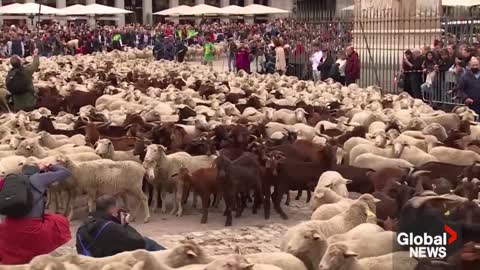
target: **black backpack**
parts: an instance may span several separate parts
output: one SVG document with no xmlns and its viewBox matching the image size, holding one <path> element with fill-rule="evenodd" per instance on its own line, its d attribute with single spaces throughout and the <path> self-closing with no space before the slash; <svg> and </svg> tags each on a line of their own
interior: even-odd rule
<svg viewBox="0 0 480 270">
<path fill-rule="evenodd" d="M 32 185 L 27 175 L 10 174 L 5 177 L 4 181 L 3 186 L 0 190 L 0 214 L 9 217 L 15 218 L 19 218 L 24 217 L 30 213 L 33 207 L 36 202 L 33 201 L 33 197 L 32 188 L 40 192 L 37 188 Z M 39 199 L 43 199 L 43 195 L 42 197 Z"/>
<path fill-rule="evenodd" d="M 18 95 L 26 93 L 28 88 L 28 81 L 24 72 L 23 71 L 23 67 L 18 67 L 20 68 L 13 68 L 7 73 L 6 82 L 6 86 L 8 91 L 13 95 Z"/>
</svg>

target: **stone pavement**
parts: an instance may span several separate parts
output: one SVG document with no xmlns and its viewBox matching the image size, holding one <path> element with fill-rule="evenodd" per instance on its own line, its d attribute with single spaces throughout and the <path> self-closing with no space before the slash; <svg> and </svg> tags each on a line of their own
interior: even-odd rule
<svg viewBox="0 0 480 270">
<path fill-rule="evenodd" d="M 289 217 L 289 220 L 282 220 L 272 208 L 270 220 L 265 220 L 263 216 L 263 209 L 257 215 L 253 215 L 250 208 L 246 209 L 240 218 L 233 218 L 233 227 L 224 227 L 225 218 L 222 214 L 222 206 L 217 209 L 210 209 L 209 214 L 209 219 L 207 224 L 200 224 L 201 213 L 199 209 L 193 209 L 190 202 L 186 204 L 184 216 L 180 217 L 159 213 L 153 214 L 150 222 L 146 224 L 138 222 L 132 224 L 142 235 L 150 237 L 168 248 L 176 246 L 181 240 L 190 239 L 196 241 L 211 255 L 219 255 L 232 253 L 237 246 L 245 253 L 268 252 L 278 251 L 281 237 L 288 228 L 288 227 L 310 218 L 311 211 L 305 202 L 306 194 L 298 201 L 294 200 L 296 192 L 291 193 L 292 200 L 290 206 L 281 205 Z M 59 255 L 76 253 L 75 248 L 75 240 L 73 239 L 67 244 L 53 253 L 55 255 Z M 72 222 L 71 228 L 73 237 L 80 222 L 78 220 Z M 142 220 L 139 215 L 138 220 Z"/>
</svg>

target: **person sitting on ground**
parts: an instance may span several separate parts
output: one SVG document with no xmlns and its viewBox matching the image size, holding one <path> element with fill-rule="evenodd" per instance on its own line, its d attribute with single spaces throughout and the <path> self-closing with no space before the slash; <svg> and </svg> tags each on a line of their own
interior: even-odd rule
<svg viewBox="0 0 480 270">
<path fill-rule="evenodd" d="M 58 165 L 42 166 L 44 165 L 25 165 L 23 168 L 23 174 L 16 175 L 12 174 L 0 181 L 0 215 L 6 215 L 6 220 L 0 224 L 0 265 L 26 264 L 36 256 L 50 253 L 66 243 L 71 239 L 70 226 L 68 219 L 59 214 L 45 213 L 46 197 L 47 188 L 52 184 L 64 181 L 71 176 L 71 172 L 62 166 Z"/>
<path fill-rule="evenodd" d="M 32 79 L 33 74 L 38 68 L 40 63 L 39 60 L 39 52 L 37 48 L 34 51 L 33 63 L 27 65 L 23 65 L 21 58 L 17 55 L 13 55 L 10 60 L 12 68 L 7 75 L 5 84 L 7 89 L 11 94 L 13 99 L 14 109 L 17 111 L 21 110 L 28 111 L 35 109 L 37 99 Z"/>
<path fill-rule="evenodd" d="M 117 202 L 114 197 L 107 195 L 103 195 L 96 200 L 96 211 L 90 214 L 86 221 L 78 228 L 76 236 L 76 248 L 78 253 L 86 256 L 97 257 L 97 258 L 111 256 L 122 252 L 143 249 L 150 251 L 164 250 L 166 249 L 151 239 L 141 236 L 133 227 L 129 225 L 129 215 L 127 211 L 121 208 L 117 207 Z"/>
</svg>

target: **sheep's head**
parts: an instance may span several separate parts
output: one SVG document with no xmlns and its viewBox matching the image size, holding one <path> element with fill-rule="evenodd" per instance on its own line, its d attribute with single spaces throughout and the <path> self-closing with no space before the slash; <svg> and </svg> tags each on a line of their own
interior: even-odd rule
<svg viewBox="0 0 480 270">
<path fill-rule="evenodd" d="M 327 238 L 320 232 L 310 227 L 301 224 L 297 227 L 292 228 L 288 231 L 285 239 L 281 246 L 281 250 L 288 253 L 300 258 L 305 258 L 309 252 L 314 250 L 320 252 L 316 254 L 320 254 L 323 253 L 327 245 Z"/>
<path fill-rule="evenodd" d="M 267 169 L 271 169 L 272 171 L 272 175 L 274 176 L 278 176 L 278 165 L 286 160 L 286 158 L 282 152 L 278 151 L 272 151 L 266 155 L 266 159 L 265 168 Z"/>
<path fill-rule="evenodd" d="M 26 138 L 22 136 L 16 135 L 11 137 L 9 143 L 9 147 L 16 150 L 19 146 Z"/>
<path fill-rule="evenodd" d="M 336 243 L 329 246 L 326 252 L 319 265 L 319 270 L 336 269 L 343 269 L 345 266 L 350 264 L 353 259 L 359 255 L 349 250 L 347 245 L 340 243 Z"/>
<path fill-rule="evenodd" d="M 166 152 L 167 149 L 162 145 L 158 144 L 152 144 L 147 147 L 146 150 L 145 160 L 154 161 L 154 160 L 158 160 L 163 157 L 165 156 Z"/>
<path fill-rule="evenodd" d="M 165 260 L 165 263 L 169 266 L 175 268 L 179 268 L 187 265 L 196 264 L 205 264 L 209 263 L 209 259 L 202 248 L 194 242 L 190 240 L 186 240 L 172 250 Z"/>
<path fill-rule="evenodd" d="M 325 203 L 330 203 L 332 203 L 328 201 L 326 202 L 325 201 L 329 195 L 330 194 L 334 192 L 330 189 L 326 187 L 317 187 L 314 192 L 312 199 L 310 202 L 310 207 L 313 211 L 315 210 L 321 205 Z"/>
<path fill-rule="evenodd" d="M 15 152 L 16 155 L 20 155 L 22 156 L 29 157 L 33 155 L 40 146 L 39 147 L 38 141 L 29 139 L 31 140 L 23 140 L 18 146 Z"/>
<path fill-rule="evenodd" d="M 94 147 L 95 147 L 95 153 L 103 158 L 107 157 L 105 156 L 110 156 L 112 155 L 114 151 L 114 147 L 112 142 L 108 139 L 101 139 L 97 141 Z"/>
<path fill-rule="evenodd" d="M 50 255 L 41 255 L 41 256 L 34 257 L 30 263 L 30 268 L 28 269 L 35 270 L 64 270 L 66 269 L 64 265 L 57 259 Z"/>
</svg>

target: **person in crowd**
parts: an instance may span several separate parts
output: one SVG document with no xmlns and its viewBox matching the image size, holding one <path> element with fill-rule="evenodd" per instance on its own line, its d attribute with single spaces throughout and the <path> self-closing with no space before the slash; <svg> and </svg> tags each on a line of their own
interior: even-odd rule
<svg viewBox="0 0 480 270">
<path fill-rule="evenodd" d="M 176 50 L 176 58 L 178 62 L 182 63 L 184 60 L 186 54 L 188 50 L 188 48 L 185 44 L 183 40 L 179 39 L 178 41 L 177 39 Z"/>
<path fill-rule="evenodd" d="M 410 66 L 410 79 L 409 77 L 410 87 L 414 98 L 420 98 L 422 97 L 421 90 L 421 86 L 423 82 L 423 75 L 424 71 L 422 67 L 424 60 L 424 58 L 420 49 L 413 49 L 412 52 L 412 60 L 413 61 L 409 62 Z"/>
<path fill-rule="evenodd" d="M 108 195 L 104 195 L 96 199 L 96 208 L 95 212 L 89 214 L 88 218 L 78 229 L 76 235 L 76 245 L 77 253 L 84 255 L 98 258 L 112 256 L 119 253 L 127 251 L 131 251 L 139 249 L 144 249 L 148 251 L 157 251 L 166 249 L 150 238 L 144 237 L 129 225 L 129 213 L 124 209 L 118 207 L 116 199 L 112 196 Z"/>
<path fill-rule="evenodd" d="M 9 55 L 16 55 L 20 57 L 25 57 L 25 45 L 22 40 L 20 36 L 16 33 L 14 33 L 12 38 L 11 40 L 7 42 L 7 47 L 8 45 L 7 51 Z"/>
<path fill-rule="evenodd" d="M 250 70 L 251 72 L 264 73 L 265 57 L 264 45 L 261 40 L 260 37 L 256 36 L 252 41 L 250 45 Z"/>
<path fill-rule="evenodd" d="M 434 82 L 436 75 L 436 71 L 437 73 L 435 66 L 438 70 L 438 64 L 434 54 L 434 52 L 430 51 L 426 53 L 425 59 L 422 65 L 423 71 L 424 77 L 425 75 L 425 80 L 423 84 L 421 86 L 422 95 L 425 101 L 426 100 L 431 100 L 433 94 Z"/>
<path fill-rule="evenodd" d="M 473 56 L 473 52 L 472 49 L 465 45 L 461 48 L 461 53 L 460 57 L 459 57 L 462 62 L 461 63 L 462 67 L 467 67 L 470 61 Z"/>
<path fill-rule="evenodd" d="M 20 209 L 16 208 L 15 214 L 9 215 L 7 214 L 4 222 L 0 224 L 0 264 L 8 265 L 29 263 L 35 256 L 48 254 L 65 244 L 71 239 L 70 226 L 67 218 L 59 214 L 45 213 L 46 197 L 46 193 L 49 186 L 54 183 L 59 183 L 64 181 L 71 176 L 71 172 L 61 165 L 55 164 L 50 166 L 36 165 L 25 165 L 22 169 L 22 174 L 16 175 L 9 175 L 6 179 L 0 180 L 0 191 L 9 187 L 4 181 L 22 181 L 24 176 L 30 184 L 28 188 L 32 196 L 32 204 L 24 209 Z"/>
<path fill-rule="evenodd" d="M 287 67 L 285 51 L 279 39 L 275 38 L 273 41 L 273 43 L 275 47 L 275 60 L 276 58 L 275 66 L 275 70 L 281 75 L 285 74 L 286 69 Z"/>
<path fill-rule="evenodd" d="M 203 61 L 204 59 L 204 64 L 209 66 L 213 67 L 213 62 L 215 58 L 215 47 L 212 40 L 209 38 L 207 38 L 207 42 L 204 45 L 204 56 Z"/>
<path fill-rule="evenodd" d="M 112 44 L 113 49 L 121 50 L 123 49 L 122 36 L 120 33 L 117 32 L 113 35 Z"/>
<path fill-rule="evenodd" d="M 240 42 L 236 57 L 236 65 L 237 71 L 243 70 L 244 71 L 248 73 L 250 73 L 250 60 L 249 55 L 250 57 L 250 52 L 248 48 L 244 42 Z"/>
<path fill-rule="evenodd" d="M 6 79 L 5 84 L 8 90 L 11 94 L 13 101 L 14 109 L 17 111 L 21 110 L 26 111 L 30 111 L 35 109 L 37 99 L 32 79 L 33 74 L 38 68 L 40 63 L 39 60 L 39 50 L 35 48 L 33 62 L 30 64 L 24 66 L 20 57 L 16 55 L 13 55 L 10 60 L 12 67 L 8 73 Z"/>
<path fill-rule="evenodd" d="M 156 60 L 159 60 L 164 59 L 164 39 L 163 34 L 157 34 L 155 38 L 155 42 L 153 50 L 153 53 Z"/>
<path fill-rule="evenodd" d="M 438 60 L 438 65 L 434 67 L 438 75 L 436 81 L 436 87 L 437 91 L 441 91 L 442 93 L 447 91 L 453 86 L 451 82 L 453 80 L 449 77 L 447 82 L 447 76 L 453 77 L 453 74 L 448 73 L 450 69 L 454 66 L 454 59 L 450 57 L 449 53 L 447 49 L 441 49 L 439 55 L 441 56 Z"/>
<path fill-rule="evenodd" d="M 313 79 L 315 82 L 321 80 L 321 72 L 318 68 L 320 64 L 320 62 L 323 57 L 323 53 L 318 45 L 319 44 L 314 44 L 313 52 L 314 52 L 312 56 L 311 55 L 310 60 L 312 64 L 312 73 Z"/>
<path fill-rule="evenodd" d="M 413 96 L 413 94 L 411 86 L 411 75 L 413 58 L 413 54 L 411 50 L 406 50 L 403 57 L 402 62 L 401 68 L 403 75 L 403 90 L 412 96 Z"/>
<path fill-rule="evenodd" d="M 290 60 L 293 67 L 293 71 L 292 73 L 288 75 L 293 75 L 299 78 L 300 79 L 305 79 L 306 75 L 306 65 L 308 62 L 308 58 L 306 50 L 303 44 L 303 42 L 299 41 L 298 40 L 292 52 L 292 55 Z"/>
<path fill-rule="evenodd" d="M 353 46 L 349 46 L 346 48 L 347 60 L 345 70 L 345 75 L 346 85 L 351 85 L 349 84 L 356 83 L 360 78 L 360 62 L 358 53 L 355 51 Z"/>
<path fill-rule="evenodd" d="M 175 41 L 173 35 L 168 35 L 170 36 L 166 36 L 164 44 L 164 59 L 167 60 L 172 61 L 175 59 L 176 51 L 176 46 Z"/>
<path fill-rule="evenodd" d="M 227 61 L 229 73 L 235 71 L 236 62 L 237 46 L 235 42 L 232 37 L 228 39 L 227 48 Z"/>
<path fill-rule="evenodd" d="M 320 63 L 317 69 L 321 70 L 320 71 L 321 76 L 321 80 L 323 81 L 327 80 L 330 76 L 330 74 L 332 67 L 334 63 L 334 60 L 328 48 L 323 48 L 322 51 L 322 58 L 320 61 Z"/>
<path fill-rule="evenodd" d="M 330 77 L 331 77 L 335 80 L 343 85 L 345 85 L 345 70 L 347 59 L 346 61 L 346 56 L 344 51 L 339 51 L 338 54 L 337 60 L 334 66 L 333 65 L 334 71 L 335 72 L 331 72 Z"/>
<path fill-rule="evenodd" d="M 463 100 L 465 104 L 475 111 L 477 114 L 480 113 L 480 63 L 477 57 L 472 57 L 469 63 L 469 70 L 468 68 L 460 79 L 458 87 L 459 93 Z"/>
</svg>

